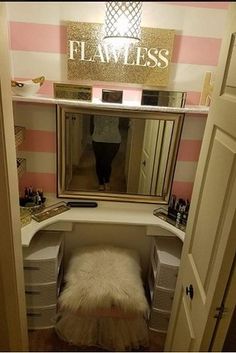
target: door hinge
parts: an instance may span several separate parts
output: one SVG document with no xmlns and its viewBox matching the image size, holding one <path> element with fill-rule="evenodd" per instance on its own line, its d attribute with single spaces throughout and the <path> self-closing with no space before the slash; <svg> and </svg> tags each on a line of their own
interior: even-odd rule
<svg viewBox="0 0 236 353">
<path fill-rule="evenodd" d="M 228 311 L 227 310 L 222 302 L 221 306 L 216 308 L 217 313 L 214 315 L 214 318 L 221 319 L 224 313 Z"/>
</svg>

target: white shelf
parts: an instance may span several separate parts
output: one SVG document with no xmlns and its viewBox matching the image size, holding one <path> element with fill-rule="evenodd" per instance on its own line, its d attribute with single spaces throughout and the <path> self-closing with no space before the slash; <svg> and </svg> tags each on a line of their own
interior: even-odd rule
<svg viewBox="0 0 236 353">
<path fill-rule="evenodd" d="M 168 107 L 152 106 L 148 106 L 129 104 L 122 104 L 104 103 L 100 101 L 96 100 L 89 102 L 81 101 L 77 100 L 55 99 L 55 98 L 37 94 L 38 95 L 25 97 L 19 96 L 13 96 L 12 98 L 14 102 L 19 102 L 36 103 L 47 104 L 64 105 L 87 108 L 96 108 L 118 110 L 120 109 L 130 111 L 128 110 L 133 110 L 151 112 L 177 113 L 205 114 L 207 115 L 209 111 L 209 107 L 205 106 L 196 105 L 186 106 L 184 108 Z"/>
</svg>

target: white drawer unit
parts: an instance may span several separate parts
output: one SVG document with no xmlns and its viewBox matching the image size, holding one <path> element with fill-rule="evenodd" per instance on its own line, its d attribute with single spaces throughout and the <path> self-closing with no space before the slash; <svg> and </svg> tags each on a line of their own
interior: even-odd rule
<svg viewBox="0 0 236 353">
<path fill-rule="evenodd" d="M 54 326 L 54 320 L 57 310 L 57 299 L 59 294 L 63 276 L 63 256 L 64 248 L 63 233 L 55 231 L 41 231 L 36 234 L 32 240 L 30 246 L 27 248 L 23 248 L 24 269 L 25 287 L 28 327 L 30 329 L 44 329 Z"/>
<path fill-rule="evenodd" d="M 176 237 L 166 237 L 156 237 L 152 246 L 148 280 L 151 302 L 151 308 L 149 322 L 149 329 L 160 332 L 167 332 L 168 324 L 172 306 L 180 261 L 182 246 L 182 242 Z"/>
</svg>

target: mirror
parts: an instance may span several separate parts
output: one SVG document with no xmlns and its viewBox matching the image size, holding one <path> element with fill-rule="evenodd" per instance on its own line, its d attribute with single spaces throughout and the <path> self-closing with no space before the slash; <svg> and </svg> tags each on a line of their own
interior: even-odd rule
<svg viewBox="0 0 236 353">
<path fill-rule="evenodd" d="M 57 115 L 57 145 L 58 167 L 58 197 L 64 197 L 88 199 L 127 201 L 151 203 L 168 203 L 174 171 L 178 147 L 183 121 L 183 114 L 156 112 L 144 107 L 140 110 L 130 107 L 123 107 L 117 104 L 81 104 L 82 107 L 58 106 Z"/>
</svg>

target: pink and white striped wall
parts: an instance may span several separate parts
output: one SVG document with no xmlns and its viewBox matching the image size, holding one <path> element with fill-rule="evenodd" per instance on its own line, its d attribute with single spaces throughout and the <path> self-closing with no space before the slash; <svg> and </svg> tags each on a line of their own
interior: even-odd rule
<svg viewBox="0 0 236 353">
<path fill-rule="evenodd" d="M 102 23 L 104 20 L 105 2 L 60 2 L 10 2 L 6 4 L 8 8 L 12 70 L 12 76 L 19 79 L 30 78 L 45 75 L 47 80 L 40 90 L 40 94 L 53 95 L 53 82 L 67 82 L 66 29 L 66 21 L 95 22 Z M 143 2 L 142 26 L 174 29 L 176 31 L 172 61 L 170 69 L 170 76 L 169 85 L 164 89 L 187 91 L 187 105 L 199 104 L 200 94 L 203 84 L 205 72 L 209 71 L 214 74 L 217 65 L 228 5 L 228 2 Z M 15 104 L 15 123 L 26 126 L 27 130 L 25 142 L 21 149 L 20 155 L 27 158 L 27 172 L 21 180 L 21 186 L 32 184 L 42 186 L 45 191 L 55 193 L 56 188 L 55 127 L 55 110 L 53 106 L 45 107 L 35 105 Z M 206 116 L 187 114 L 180 145 L 173 186 L 173 192 L 180 196 L 190 199 L 206 120 Z M 101 99 L 101 90 L 105 87 L 118 87 L 124 90 L 124 103 L 140 103 L 141 91 L 141 86 L 94 82 L 93 100 Z"/>
</svg>

